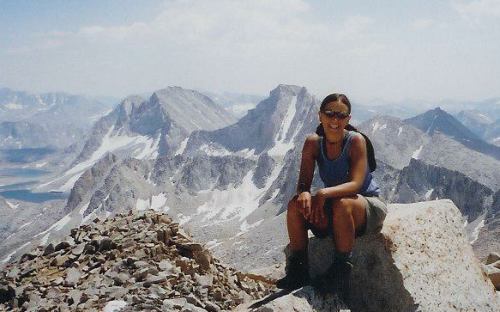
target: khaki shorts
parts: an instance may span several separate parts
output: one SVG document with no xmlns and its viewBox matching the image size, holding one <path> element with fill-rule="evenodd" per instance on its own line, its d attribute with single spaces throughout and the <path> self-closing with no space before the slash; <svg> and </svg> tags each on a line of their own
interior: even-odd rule
<svg viewBox="0 0 500 312">
<path fill-rule="evenodd" d="M 368 203 L 366 210 L 366 222 L 365 231 L 361 234 L 373 234 L 377 233 L 381 231 L 383 225 L 383 221 L 384 221 L 387 214 L 387 207 L 383 200 L 378 197 L 365 197 Z"/>
<path fill-rule="evenodd" d="M 383 223 L 387 214 L 387 206 L 381 198 L 377 197 L 373 197 L 363 196 L 367 202 L 367 206 L 365 207 L 366 213 L 366 223 L 364 227 L 356 231 L 356 237 L 358 237 L 367 234 L 373 234 L 378 233 L 382 229 Z M 315 236 L 319 238 L 323 238 L 329 236 L 333 238 L 332 209 L 331 210 L 332 203 L 331 199 L 326 199 L 324 207 L 325 213 L 328 219 L 328 226 L 326 230 L 322 231 L 316 228 L 310 223 L 306 221 L 306 228 L 311 230 Z"/>
</svg>

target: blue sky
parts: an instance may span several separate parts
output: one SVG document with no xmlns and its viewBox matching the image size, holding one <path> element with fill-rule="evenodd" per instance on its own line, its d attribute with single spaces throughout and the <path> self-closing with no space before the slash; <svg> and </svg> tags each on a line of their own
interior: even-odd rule
<svg viewBox="0 0 500 312">
<path fill-rule="evenodd" d="M 37 92 L 58 91 L 94 95 L 123 96 L 155 90 L 171 85 L 203 90 L 266 94 L 279 83 L 303 85 L 320 98 L 329 92 L 340 91 L 368 104 L 370 100 L 403 101 L 407 99 L 437 101 L 445 99 L 476 100 L 500 96 L 500 0 L 396 1 L 306 1 L 299 0 L 209 1 L 196 0 L 168 1 L 0 1 L 0 86 Z"/>
</svg>

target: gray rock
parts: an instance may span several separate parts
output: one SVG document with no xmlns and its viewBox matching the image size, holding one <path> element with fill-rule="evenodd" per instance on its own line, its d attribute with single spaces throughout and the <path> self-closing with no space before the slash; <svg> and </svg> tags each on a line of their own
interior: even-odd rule
<svg viewBox="0 0 500 312">
<path fill-rule="evenodd" d="M 84 252 L 85 246 L 84 242 L 79 244 L 73 247 L 72 251 L 71 251 L 73 255 L 79 256 L 80 255 Z"/>
<path fill-rule="evenodd" d="M 0 304 L 2 304 L 8 302 L 12 300 L 16 297 L 16 292 L 13 286 L 8 284 L 7 285 L 3 284 L 0 284 Z"/>
<path fill-rule="evenodd" d="M 486 265 L 488 265 L 496 262 L 500 260 L 500 254 L 495 252 L 493 252 L 489 254 L 486 260 Z"/>
<path fill-rule="evenodd" d="M 61 242 L 55 246 L 54 250 L 57 251 L 66 249 L 70 247 L 72 245 L 68 242 L 66 241 L 62 241 L 64 242 Z"/>
<path fill-rule="evenodd" d="M 77 269 L 73 268 L 69 268 L 67 271 L 67 274 L 65 280 L 65 285 L 69 286 L 73 286 L 77 284 L 81 276 L 81 272 Z"/>
</svg>

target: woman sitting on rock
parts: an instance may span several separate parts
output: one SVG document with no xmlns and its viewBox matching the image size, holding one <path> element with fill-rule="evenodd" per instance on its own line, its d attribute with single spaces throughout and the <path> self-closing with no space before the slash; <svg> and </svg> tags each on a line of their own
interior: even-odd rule
<svg viewBox="0 0 500 312">
<path fill-rule="evenodd" d="M 311 283 L 323 291 L 334 290 L 348 280 L 352 268 L 351 253 L 356 236 L 380 231 L 387 210 L 385 204 L 378 198 L 380 191 L 372 176 L 370 166 L 373 171 L 375 166 L 373 148 L 368 158 L 367 139 L 349 124 L 352 105 L 344 94 L 330 94 L 322 101 L 319 113 L 320 124 L 314 134 L 307 137 L 303 147 L 297 193 L 288 204 L 287 217 L 287 225 L 290 242 L 290 252 L 286 269 L 286 276 L 277 282 L 277 288 L 292 290 L 310 284 L 307 253 L 308 241 L 307 229 L 311 229 L 315 236 L 322 238 L 329 236 L 333 238 L 335 243 L 335 252 L 332 266 L 318 279 Z M 310 190 L 316 162 L 320 176 L 325 186 L 312 195 Z"/>
</svg>

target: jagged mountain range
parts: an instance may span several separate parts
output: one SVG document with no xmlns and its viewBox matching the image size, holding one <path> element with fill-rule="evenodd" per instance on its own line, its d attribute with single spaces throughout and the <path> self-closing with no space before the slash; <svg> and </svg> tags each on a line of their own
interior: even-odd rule
<svg viewBox="0 0 500 312">
<path fill-rule="evenodd" d="M 500 147 L 486 143 L 451 115 L 447 113 L 438 107 L 436 109 L 425 112 L 425 113 L 404 121 L 432 136 L 436 132 L 440 132 L 464 145 L 469 148 L 491 156 L 500 159 Z"/>
<path fill-rule="evenodd" d="M 64 183 L 72 188 L 62 219 L 35 236 L 34 243 L 47 242 L 63 235 L 71 228 L 100 215 L 108 216 L 135 208 L 140 210 L 151 208 L 165 211 L 189 229 L 195 237 L 208 243 L 217 255 L 242 269 L 255 268 L 255 261 L 262 267 L 275 263 L 282 258 L 281 249 L 288 239 L 282 213 L 295 190 L 300 159 L 300 152 L 305 136 L 313 132 L 317 125 L 319 101 L 303 87 L 280 85 L 253 109 L 232 125 L 227 119 L 218 124 L 194 119 L 198 114 L 189 115 L 180 107 L 168 106 L 174 92 L 178 101 L 196 102 L 198 106 L 183 106 L 189 111 L 208 112 L 211 106 L 206 98 L 196 92 L 170 88 L 155 94 L 147 101 L 137 97 L 130 97 L 124 100 L 117 109 L 97 122 L 84 150 L 73 164 L 74 168 L 66 171 Z M 466 147 L 458 140 L 441 131 L 425 132 L 405 120 L 378 115 L 358 127 L 369 136 L 374 144 L 379 165 L 375 175 L 380 182 L 384 196 L 391 201 L 413 201 L 440 198 L 450 198 L 456 202 L 469 224 L 470 236 L 475 231 L 484 231 L 495 220 L 485 216 L 492 215 L 494 196 L 500 185 L 497 159 Z M 147 144 L 126 143 L 115 149 L 103 143 L 113 137 L 115 141 L 132 136 L 144 138 Z M 314 184 L 317 188 L 320 184 L 316 175 Z M 480 234 L 475 243 L 480 245 L 482 238 Z M 222 115 L 206 113 L 216 119 Z M 488 225 L 481 228 L 476 225 L 481 222 Z M 244 255 L 253 255 L 248 260 Z M 73 178 L 76 183 L 68 183 Z"/>
<path fill-rule="evenodd" d="M 212 130 L 226 126 L 236 121 L 235 117 L 216 104 L 209 98 L 198 92 L 177 87 L 170 87 L 154 92 L 148 101 L 138 96 L 130 96 L 123 100 L 118 107 L 97 122 L 94 126 L 80 153 L 67 170 L 54 179 L 39 186 L 39 189 L 55 189 L 61 191 L 69 191 L 84 171 L 89 168 L 108 152 L 123 156 L 132 157 L 139 159 L 153 159 L 162 155 L 173 155 L 190 133 L 195 130 L 202 129 Z"/>
<path fill-rule="evenodd" d="M 457 114 L 456 117 L 459 121 L 478 136 L 485 141 L 500 147 L 500 118 L 495 120 L 493 116 L 487 115 L 477 110 L 464 110 Z"/>
<path fill-rule="evenodd" d="M 2 88 L 0 92 L 0 149 L 38 148 L 50 146 L 58 148 L 65 148 L 76 142 L 83 137 L 96 121 L 111 110 L 115 103 L 83 96 L 58 93 L 34 94 Z"/>
</svg>

